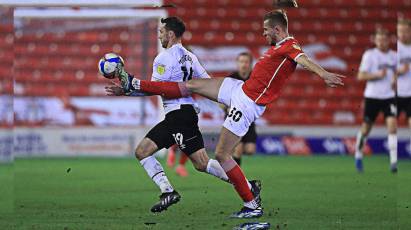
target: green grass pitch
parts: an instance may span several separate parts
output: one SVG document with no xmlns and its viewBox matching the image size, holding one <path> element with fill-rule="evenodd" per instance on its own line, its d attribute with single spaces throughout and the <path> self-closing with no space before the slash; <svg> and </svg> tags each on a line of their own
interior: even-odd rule
<svg viewBox="0 0 411 230">
<path fill-rule="evenodd" d="M 240 209 L 242 203 L 231 186 L 205 174 L 195 172 L 189 162 L 190 177 L 186 178 L 177 177 L 172 170 L 166 169 L 169 179 L 182 196 L 182 201 L 160 214 L 152 214 L 149 210 L 154 202 L 158 199 L 159 191 L 134 158 L 32 158 L 30 159 L 17 159 L 13 166 L 0 166 L 0 229 L 60 229 L 64 230 L 79 229 L 162 229 L 230 229 L 239 224 L 250 221 L 227 219 L 229 214 Z M 272 229 L 411 229 L 411 161 L 401 161 L 398 175 L 391 174 L 388 169 L 388 158 L 379 156 L 367 157 L 365 161 L 365 173 L 360 175 L 355 172 L 352 157 L 326 157 L 322 156 L 310 157 L 268 157 L 256 156 L 245 158 L 243 168 L 249 179 L 258 178 L 263 182 L 262 196 L 265 214 L 259 221 L 266 221 L 272 224 Z"/>
</svg>

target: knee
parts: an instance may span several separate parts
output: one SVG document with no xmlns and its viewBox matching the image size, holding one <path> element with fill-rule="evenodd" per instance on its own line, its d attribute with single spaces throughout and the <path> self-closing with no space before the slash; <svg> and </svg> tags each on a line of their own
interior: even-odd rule
<svg viewBox="0 0 411 230">
<path fill-rule="evenodd" d="M 135 151 L 135 157 L 139 160 L 141 160 L 149 156 L 150 154 L 150 152 L 149 152 L 147 147 L 143 145 L 139 144 L 141 145 L 138 145 Z"/>
<path fill-rule="evenodd" d="M 194 163 L 193 161 L 193 165 L 196 170 L 200 172 L 205 172 L 207 168 L 207 163 L 202 162 L 198 162 Z"/>
</svg>

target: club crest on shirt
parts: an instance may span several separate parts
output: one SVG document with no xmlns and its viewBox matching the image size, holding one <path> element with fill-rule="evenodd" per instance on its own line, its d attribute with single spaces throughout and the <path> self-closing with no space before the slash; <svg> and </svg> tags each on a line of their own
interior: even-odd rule
<svg viewBox="0 0 411 230">
<path fill-rule="evenodd" d="M 165 72 L 165 65 L 161 65 L 161 64 L 157 66 L 157 73 L 161 75 L 163 75 Z"/>
<path fill-rule="evenodd" d="M 294 46 L 292 47 L 298 50 L 302 50 L 299 45 L 295 44 L 291 45 Z"/>
</svg>

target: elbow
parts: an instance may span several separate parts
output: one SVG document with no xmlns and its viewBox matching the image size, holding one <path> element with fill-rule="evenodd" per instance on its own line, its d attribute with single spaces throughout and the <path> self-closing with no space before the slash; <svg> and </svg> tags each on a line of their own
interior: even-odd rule
<svg viewBox="0 0 411 230">
<path fill-rule="evenodd" d="M 357 78 L 358 81 L 362 81 L 366 78 L 364 78 L 364 74 L 360 73 L 358 73 Z"/>
</svg>

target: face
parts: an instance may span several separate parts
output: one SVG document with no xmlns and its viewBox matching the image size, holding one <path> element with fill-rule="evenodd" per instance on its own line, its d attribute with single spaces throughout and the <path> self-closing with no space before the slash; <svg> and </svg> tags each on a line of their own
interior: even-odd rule
<svg viewBox="0 0 411 230">
<path fill-rule="evenodd" d="M 269 45 L 275 45 L 276 41 L 277 43 L 276 35 L 278 28 L 277 28 L 278 26 L 273 27 L 270 23 L 269 20 L 265 20 L 263 23 L 263 35 L 266 39 Z"/>
<path fill-rule="evenodd" d="M 250 57 L 249 57 L 245 55 L 242 55 L 237 58 L 237 62 L 238 72 L 243 73 L 250 73 L 252 68 L 251 67 L 252 63 L 251 62 Z"/>
<path fill-rule="evenodd" d="M 397 27 L 397 32 L 398 40 L 406 44 L 411 43 L 411 27 L 409 25 L 403 24 L 398 24 Z"/>
<path fill-rule="evenodd" d="M 387 51 L 389 48 L 389 39 L 388 35 L 384 34 L 377 34 L 375 37 L 375 43 L 377 48 L 383 51 Z"/>
<path fill-rule="evenodd" d="M 168 44 L 170 39 L 169 40 L 169 35 L 170 31 L 167 31 L 164 24 L 160 26 L 159 33 L 159 39 L 163 48 L 167 48 Z"/>
</svg>

